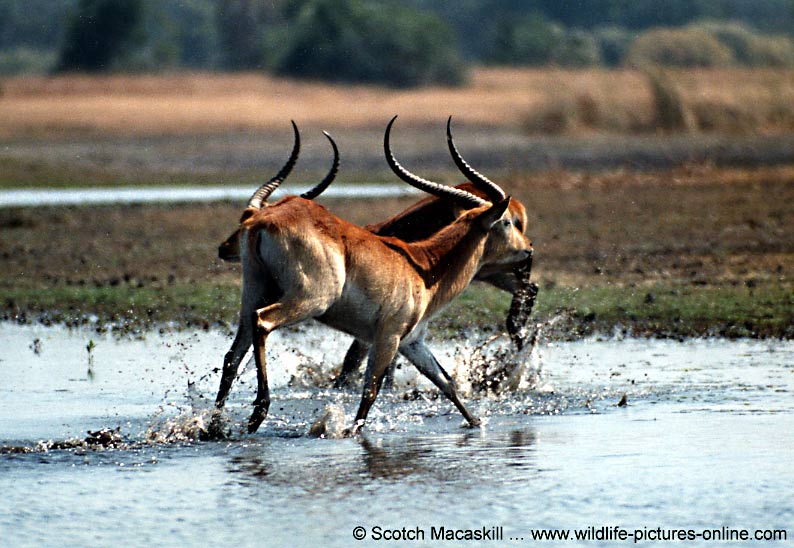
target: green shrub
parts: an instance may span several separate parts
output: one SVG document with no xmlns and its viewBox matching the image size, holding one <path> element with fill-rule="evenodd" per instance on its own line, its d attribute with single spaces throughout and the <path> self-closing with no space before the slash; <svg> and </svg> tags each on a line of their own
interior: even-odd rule
<svg viewBox="0 0 794 548">
<path fill-rule="evenodd" d="M 36 73 L 40 74 L 49 72 L 57 58 L 55 52 L 35 49 L 26 47 L 19 47 L 13 49 L 0 52 L 0 74 L 13 74 Z"/>
<path fill-rule="evenodd" d="M 455 37 L 450 28 L 435 16 L 394 5 L 382 5 L 364 0 L 310 0 L 305 3 L 289 26 L 289 32 L 280 34 L 286 43 L 280 45 L 282 52 L 272 51 L 271 56 L 275 57 L 274 68 L 277 73 L 294 76 L 346 82 L 373 82 L 402 87 L 436 83 L 449 84 L 461 83 L 465 75 L 464 67 L 459 55 Z"/>
<path fill-rule="evenodd" d="M 502 19 L 494 25 L 491 38 L 492 48 L 486 59 L 489 63 L 500 64 L 539 66 L 553 63 L 562 66 L 578 67 L 595 65 L 601 63 L 601 52 L 599 44 L 592 34 L 578 30 L 566 30 L 561 26 L 551 22 L 540 15 L 535 14 L 530 16 L 517 19 Z"/>
<path fill-rule="evenodd" d="M 748 66 L 794 66 L 794 43 L 790 38 L 783 36 L 771 36 L 759 35 L 740 23 L 725 23 L 716 22 L 699 25 L 695 28 L 702 28 L 709 32 L 731 50 L 733 56 L 737 63 Z"/>
<path fill-rule="evenodd" d="M 601 63 L 601 54 L 600 49 L 596 40 L 592 35 L 583 31 L 569 31 L 564 34 L 552 52 L 552 61 L 560 66 L 571 67 L 580 67 L 597 65 Z"/>
<path fill-rule="evenodd" d="M 612 67 L 618 66 L 623 63 L 625 56 L 634 37 L 633 33 L 618 27 L 607 27 L 599 29 L 594 32 L 594 36 L 600 50 L 600 54 L 603 64 Z"/>
<path fill-rule="evenodd" d="M 699 67 L 717 67 L 730 65 L 733 61 L 733 56 L 731 50 L 705 29 L 688 27 L 677 29 L 655 29 L 642 33 L 631 45 L 626 58 L 627 64 L 638 67 L 651 66 Z"/>
<path fill-rule="evenodd" d="M 739 63 L 745 64 L 756 56 L 758 36 L 744 26 L 736 23 L 715 23 L 700 24 L 699 27 L 705 30 L 714 36 L 722 43 L 730 49 L 735 60 Z"/>
<path fill-rule="evenodd" d="M 496 64 L 525 65 L 539 66 L 547 64 L 552 60 L 555 49 L 559 47 L 564 35 L 562 27 L 552 23 L 540 15 L 534 15 L 515 20 L 509 19 L 501 19 L 493 26 L 492 37 L 493 48 L 486 58 L 490 62 Z"/>
</svg>

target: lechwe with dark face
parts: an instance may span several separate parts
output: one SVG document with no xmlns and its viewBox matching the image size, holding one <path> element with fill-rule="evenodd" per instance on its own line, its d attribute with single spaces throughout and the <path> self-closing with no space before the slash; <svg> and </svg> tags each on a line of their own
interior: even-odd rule
<svg viewBox="0 0 794 548">
<path fill-rule="evenodd" d="M 522 349 L 526 341 L 526 328 L 538 290 L 537 285 L 530 282 L 532 260 L 531 256 L 517 263 L 511 263 L 500 260 L 493 263 L 483 263 L 474 278 L 512 294 L 513 298 L 506 320 L 507 331 L 518 350 Z M 464 211 L 459 203 L 435 197 L 427 197 L 387 220 L 365 226 L 367 230 L 382 236 L 393 236 L 408 242 L 423 240 L 455 220 Z M 502 201 L 506 196 L 501 188 L 469 165 L 460 154 L 453 140 L 451 129 L 451 116 L 447 122 L 447 142 L 450 153 L 456 165 L 469 181 L 455 187 L 494 202 Z M 336 387 L 349 386 L 352 377 L 367 356 L 367 345 L 355 339 L 345 355 L 342 369 L 335 382 Z M 516 229 L 525 235 L 527 227 L 527 213 L 524 205 L 516 199 L 511 199 L 507 214 Z M 393 162 L 388 163 L 400 178 L 413 176 Z M 387 160 L 390 156 L 387 131 L 386 150 Z M 317 188 L 328 188 L 326 184 Z"/>
<path fill-rule="evenodd" d="M 219 432 L 218 420 L 241 361 L 252 342 L 257 371 L 257 396 L 247 430 L 255 433 L 267 414 L 270 402 L 265 355 L 266 337 L 278 328 L 313 318 L 369 344 L 362 399 L 350 434 L 361 428 L 376 398 L 386 369 L 398 351 L 428 377 L 456 406 L 472 427 L 480 422 L 464 406 L 451 379 L 423 342 L 428 320 L 464 290 L 484 263 L 517 263 L 531 256 L 531 244 L 506 213 L 510 202 L 509 197 L 494 203 L 464 191 L 439 185 L 404 172 L 409 183 L 440 198 L 453 201 L 466 210 L 459 218 L 425 240 L 409 244 L 397 238 L 380 236 L 337 217 L 312 200 L 292 195 L 266 207 L 261 207 L 271 192 L 264 186 L 256 192 L 240 224 L 239 243 L 243 279 L 240 319 L 237 335 L 225 360 L 211 430 Z M 396 169 L 402 169 L 387 149 L 387 157 Z"/>
</svg>

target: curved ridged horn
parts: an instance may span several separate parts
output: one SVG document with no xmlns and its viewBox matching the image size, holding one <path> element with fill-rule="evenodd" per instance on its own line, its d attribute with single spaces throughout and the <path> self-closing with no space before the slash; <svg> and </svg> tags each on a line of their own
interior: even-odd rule
<svg viewBox="0 0 794 548">
<path fill-rule="evenodd" d="M 312 200 L 321 194 L 332 182 L 334 180 L 339 168 L 339 153 L 336 143 L 328 132 L 324 131 L 322 132 L 330 142 L 333 149 L 334 157 L 332 167 L 323 180 L 316 186 L 300 195 L 303 198 Z"/>
<path fill-rule="evenodd" d="M 276 190 L 289 174 L 297 161 L 300 150 L 300 137 L 298 128 L 294 121 L 291 121 L 294 133 L 294 145 L 289 159 L 279 172 L 271 180 L 264 184 L 254 193 L 249 201 L 248 207 L 257 209 L 261 209 L 263 204 L 272 193 Z"/>
<path fill-rule="evenodd" d="M 385 132 L 384 141 L 384 150 L 388 164 L 394 173 L 404 181 L 417 188 L 437 197 L 445 199 L 450 199 L 467 209 L 484 205 L 488 203 L 480 198 L 465 191 L 436 183 L 422 178 L 408 171 L 399 164 L 393 155 L 390 149 L 390 132 L 393 124 L 398 116 L 395 115 L 388 124 Z"/>
<path fill-rule="evenodd" d="M 493 203 L 497 203 L 505 199 L 506 195 L 502 188 L 474 169 L 463 159 L 453 141 L 451 130 L 451 122 L 452 116 L 449 116 L 447 124 L 447 139 L 449 150 L 454 162 L 460 171 L 476 186 L 486 194 Z"/>
</svg>

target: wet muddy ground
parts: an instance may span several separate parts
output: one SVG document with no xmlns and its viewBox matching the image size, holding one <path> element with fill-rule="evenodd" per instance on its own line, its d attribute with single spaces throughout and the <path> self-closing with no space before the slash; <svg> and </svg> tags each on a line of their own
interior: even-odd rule
<svg viewBox="0 0 794 548">
<path fill-rule="evenodd" d="M 536 309 L 541 321 L 563 309 L 571 311 L 578 324 L 567 332 L 622 329 L 666 336 L 722 335 L 791 338 L 794 308 L 791 274 L 794 269 L 794 210 L 787 206 L 794 200 L 794 172 L 791 168 L 721 169 L 706 164 L 653 172 L 619 171 L 597 174 L 554 172 L 511 176 L 502 181 L 508 191 L 527 206 L 529 221 L 527 230 L 535 249 L 533 278 L 542 288 Z M 168 322 L 190 328 L 236 323 L 240 269 L 217 259 L 217 246 L 235 229 L 243 203 L 216 202 L 207 204 L 41 207 L 0 208 L 0 309 L 4 318 L 25 321 L 81 323 L 94 318 L 103 323 L 151 329 Z M 360 225 L 384 219 L 412 204 L 416 198 L 320 199 L 334 213 Z M 470 299 L 469 314 L 456 307 L 454 316 L 490 329 L 501 326 L 508 300 L 479 293 Z"/>
</svg>

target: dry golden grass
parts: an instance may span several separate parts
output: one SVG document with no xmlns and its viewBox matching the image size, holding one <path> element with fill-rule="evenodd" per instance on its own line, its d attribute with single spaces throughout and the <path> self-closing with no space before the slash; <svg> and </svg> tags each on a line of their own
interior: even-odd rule
<svg viewBox="0 0 794 548">
<path fill-rule="evenodd" d="M 634 131 L 651 129 L 655 114 L 648 79 L 643 73 L 631 70 L 487 69 L 474 69 L 469 85 L 458 88 L 434 87 L 410 90 L 395 90 L 363 85 L 334 85 L 297 81 L 256 74 L 181 74 L 150 76 L 71 76 L 10 78 L 0 83 L 0 139 L 27 136 L 61 137 L 76 133 L 104 135 L 204 134 L 232 131 L 258 131 L 283 128 L 284 119 L 294 118 L 301 126 L 334 128 L 379 127 L 394 113 L 400 114 L 404 124 L 420 125 L 431 123 L 452 112 L 460 123 L 493 126 L 522 127 L 532 131 Z M 729 130 L 772 132 L 794 129 L 794 70 L 701 69 L 675 72 L 670 75 L 682 98 L 701 120 L 701 128 L 719 130 L 727 123 Z"/>
<path fill-rule="evenodd" d="M 455 112 L 462 122 L 485 124 L 502 124 L 508 121 L 507 116 L 517 104 L 531 104 L 532 98 L 521 89 L 509 88 L 484 90 L 479 84 L 459 89 L 431 88 L 403 91 L 366 86 L 345 86 L 298 82 L 259 75 L 180 74 L 171 76 L 117 76 L 99 77 L 73 76 L 13 79 L 6 82 L 0 108 L 0 136 L 27 134 L 37 135 L 67 131 L 116 134 L 190 134 L 242 130 L 281 129 L 285 119 L 293 118 L 302 126 L 347 127 L 382 126 L 384 121 L 398 111 L 407 122 L 425 123 L 438 118 L 439 112 Z"/>
</svg>

